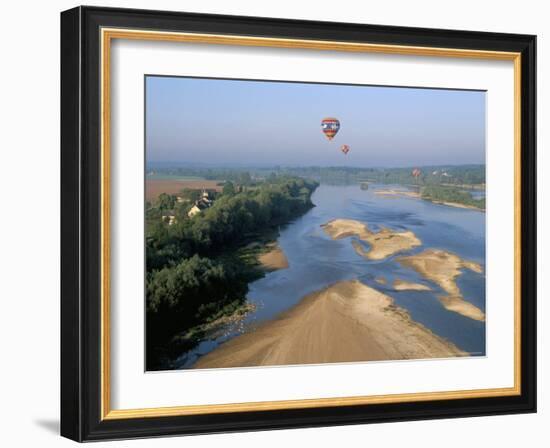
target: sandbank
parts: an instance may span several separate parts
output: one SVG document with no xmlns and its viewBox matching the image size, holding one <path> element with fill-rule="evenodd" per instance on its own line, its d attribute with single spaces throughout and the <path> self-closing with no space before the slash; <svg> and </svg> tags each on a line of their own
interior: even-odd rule
<svg viewBox="0 0 550 448">
<path fill-rule="evenodd" d="M 422 325 L 412 320 L 407 311 L 395 305 L 392 298 L 358 281 L 354 280 L 340 282 L 307 296 L 297 305 L 276 319 L 262 324 L 255 330 L 230 340 L 198 360 L 194 368 L 212 368 L 350 362 L 455 357 L 468 355 L 453 344 L 433 333 Z"/>
<path fill-rule="evenodd" d="M 270 271 L 289 268 L 289 266 L 287 257 L 277 243 L 272 243 L 267 246 L 268 251 L 259 255 L 258 260 L 261 265 L 265 270 Z"/>
<path fill-rule="evenodd" d="M 381 190 L 383 189 L 379 190 L 375 190 L 375 194 L 377 195 L 386 196 L 396 196 L 414 198 L 420 198 L 420 194 L 417 192 L 406 190 L 387 189 Z"/>
<path fill-rule="evenodd" d="M 415 270 L 421 275 L 439 285 L 448 295 L 438 297 L 445 308 L 449 310 L 479 321 L 485 321 L 485 316 L 484 312 L 474 305 L 463 298 L 460 290 L 456 282 L 456 278 L 461 274 L 461 269 L 468 269 L 478 273 L 482 273 L 482 268 L 479 264 L 470 261 L 464 260 L 457 255 L 446 251 L 434 249 L 429 249 L 415 255 L 398 257 L 396 261 Z"/>
<path fill-rule="evenodd" d="M 379 276 L 374 279 L 378 284 L 385 285 L 387 284 L 387 281 L 385 277 L 383 277 Z"/>
<path fill-rule="evenodd" d="M 417 291 L 428 291 L 432 289 L 428 286 L 423 284 L 396 279 L 393 283 L 393 289 L 400 291 L 414 290 Z"/>
<path fill-rule="evenodd" d="M 370 244 L 370 250 L 366 249 L 356 241 L 352 242 L 354 248 L 359 255 L 372 260 L 380 260 L 399 252 L 411 249 L 421 245 L 421 242 L 412 231 L 396 231 L 383 227 L 380 231 L 375 233 L 369 230 L 366 224 L 355 220 L 343 219 L 335 219 L 321 226 L 328 235 L 336 240 L 352 236 L 356 236 L 361 240 Z"/>
</svg>

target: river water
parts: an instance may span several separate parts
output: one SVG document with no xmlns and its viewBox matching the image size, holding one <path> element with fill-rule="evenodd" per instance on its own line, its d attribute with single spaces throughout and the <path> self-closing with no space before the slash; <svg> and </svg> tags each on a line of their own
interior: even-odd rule
<svg viewBox="0 0 550 448">
<path fill-rule="evenodd" d="M 446 294 L 437 285 L 426 280 L 414 271 L 395 262 L 395 258 L 403 253 L 378 261 L 368 260 L 356 253 L 351 244 L 352 238 L 332 240 L 320 226 L 335 218 L 353 219 L 367 223 L 370 230 L 377 231 L 382 226 L 397 230 L 412 230 L 423 244 L 406 253 L 413 254 L 429 248 L 443 249 L 457 254 L 464 259 L 476 262 L 485 267 L 485 212 L 451 207 L 417 199 L 374 194 L 377 189 L 387 189 L 392 187 L 371 185 L 368 190 L 362 190 L 358 185 L 342 186 L 321 185 L 311 197 L 315 207 L 299 218 L 280 229 L 278 244 L 285 253 L 289 263 L 289 268 L 268 273 L 265 277 L 250 284 L 248 300 L 258 305 L 256 310 L 239 323 L 231 325 L 211 339 L 204 341 L 191 351 L 180 356 L 175 363 L 175 368 L 190 368 L 199 357 L 213 350 L 221 343 L 252 328 L 262 322 L 271 319 L 295 305 L 306 295 L 339 281 L 356 279 L 392 297 L 398 305 L 408 310 L 412 318 L 437 334 L 453 342 L 460 348 L 474 355 L 485 355 L 485 324 L 446 310 L 436 296 Z M 464 298 L 485 311 L 485 275 L 464 270 L 457 282 Z M 429 285 L 433 291 L 396 291 L 390 286 L 396 278 Z M 386 278 L 387 283 L 383 286 L 374 280 L 378 277 Z"/>
</svg>

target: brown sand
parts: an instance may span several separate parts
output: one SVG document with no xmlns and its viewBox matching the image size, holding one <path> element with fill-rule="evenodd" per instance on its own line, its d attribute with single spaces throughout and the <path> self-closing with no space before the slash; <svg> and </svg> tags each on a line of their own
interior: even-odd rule
<svg viewBox="0 0 550 448">
<path fill-rule="evenodd" d="M 385 190 L 376 190 L 375 193 L 376 195 L 389 196 L 396 196 L 414 198 L 420 198 L 420 194 L 417 192 L 406 190 L 402 190 L 389 189 Z"/>
<path fill-rule="evenodd" d="M 387 282 L 386 278 L 379 276 L 381 277 L 377 277 L 374 279 L 378 284 L 385 285 L 387 284 Z"/>
<path fill-rule="evenodd" d="M 460 257 L 452 253 L 441 250 L 434 249 L 430 249 L 416 255 L 399 257 L 397 261 L 403 265 L 412 268 L 427 279 L 437 283 L 448 295 L 438 297 L 445 308 L 470 318 L 480 321 L 485 321 L 485 314 L 477 307 L 464 299 L 456 282 L 456 278 L 461 274 L 461 269 L 469 269 L 475 272 L 482 273 L 482 268 L 479 264 L 461 259 Z"/>
<path fill-rule="evenodd" d="M 203 180 L 199 179 L 195 180 L 176 180 L 147 179 L 145 188 L 146 200 L 151 201 L 155 200 L 161 193 L 173 194 L 177 194 L 181 192 L 181 190 L 185 188 L 202 190 L 203 189 L 209 190 L 222 191 L 223 186 L 217 185 L 220 181 L 214 180 Z"/>
<path fill-rule="evenodd" d="M 404 280 L 396 279 L 393 283 L 393 289 L 400 291 L 412 290 L 419 291 L 429 291 L 432 289 L 428 286 L 423 284 L 405 281 Z"/>
<path fill-rule="evenodd" d="M 368 229 L 367 225 L 359 221 L 343 219 L 335 219 L 321 226 L 328 235 L 335 239 L 340 239 L 351 236 L 356 236 L 360 239 L 370 244 L 370 250 L 366 250 L 362 245 L 355 241 L 351 243 L 358 254 L 372 260 L 380 260 L 399 252 L 421 245 L 421 242 L 412 231 L 397 232 L 384 227 L 377 233 L 372 232 Z"/>
<path fill-rule="evenodd" d="M 270 271 L 289 268 L 289 266 L 287 258 L 285 254 L 282 250 L 277 243 L 272 243 L 268 245 L 269 251 L 258 256 L 258 260 L 262 266 L 265 270 Z"/>
<path fill-rule="evenodd" d="M 453 207 L 480 211 L 486 211 L 483 209 L 475 206 L 458 203 L 453 202 L 441 201 L 431 200 L 432 203 L 442 205 Z"/>
<path fill-rule="evenodd" d="M 412 320 L 405 310 L 395 305 L 390 297 L 355 280 L 337 283 L 325 289 L 307 296 L 297 305 L 277 319 L 260 325 L 255 331 L 236 337 L 203 357 L 195 364 L 194 368 L 213 368 L 278 365 L 413 359 L 463 356 L 468 355 L 453 344 L 436 335 L 422 325 Z"/>
</svg>

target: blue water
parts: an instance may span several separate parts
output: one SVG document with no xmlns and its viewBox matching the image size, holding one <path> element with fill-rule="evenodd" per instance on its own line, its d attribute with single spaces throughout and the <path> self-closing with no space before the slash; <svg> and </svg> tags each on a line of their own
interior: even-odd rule
<svg viewBox="0 0 550 448">
<path fill-rule="evenodd" d="M 485 198 L 485 191 L 483 190 L 468 190 L 467 192 L 471 194 L 471 196 L 475 199 L 480 199 Z"/>
<path fill-rule="evenodd" d="M 446 310 L 436 297 L 445 293 L 436 285 L 418 275 L 414 270 L 403 267 L 395 262 L 395 257 L 403 253 L 378 261 L 368 260 L 356 253 L 351 243 L 354 238 L 332 240 L 320 226 L 335 218 L 353 219 L 367 223 L 370 229 L 376 231 L 382 226 L 398 230 L 412 230 L 422 242 L 421 246 L 406 253 L 414 254 L 430 248 L 443 249 L 485 266 L 485 212 L 439 205 L 418 199 L 375 195 L 377 186 L 369 186 L 369 190 L 362 190 L 357 186 L 337 186 L 321 185 L 311 197 L 315 207 L 280 230 L 279 245 L 286 254 L 289 264 L 287 269 L 272 272 L 250 284 L 248 300 L 256 304 L 258 308 L 242 322 L 228 327 L 222 334 L 203 342 L 193 350 L 182 355 L 175 364 L 179 368 L 189 367 L 201 356 L 216 348 L 219 344 L 289 309 L 307 294 L 317 291 L 333 283 L 344 280 L 357 279 L 393 297 L 396 304 L 408 310 L 413 319 L 474 355 L 485 355 L 485 324 Z M 458 279 L 457 283 L 465 299 L 485 311 L 485 275 L 465 270 Z M 422 283 L 431 287 L 433 291 L 394 291 L 390 286 L 396 278 Z M 376 277 L 385 277 L 387 286 L 374 282 Z M 389 186 L 379 186 L 385 190 Z"/>
</svg>

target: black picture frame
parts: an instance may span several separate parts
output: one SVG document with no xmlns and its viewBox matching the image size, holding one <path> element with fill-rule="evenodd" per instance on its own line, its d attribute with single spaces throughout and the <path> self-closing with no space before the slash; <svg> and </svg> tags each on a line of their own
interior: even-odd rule
<svg viewBox="0 0 550 448">
<path fill-rule="evenodd" d="M 536 36 L 526 35 L 323 22 L 92 7 L 78 7 L 61 13 L 61 435 L 80 441 L 306 427 L 536 412 L 536 67 Z M 101 96 L 100 31 L 102 27 L 334 41 L 513 52 L 521 53 L 521 260 L 521 394 L 513 396 L 292 409 L 105 420 L 101 418 L 101 251 L 101 201 L 100 102 Z"/>
</svg>

